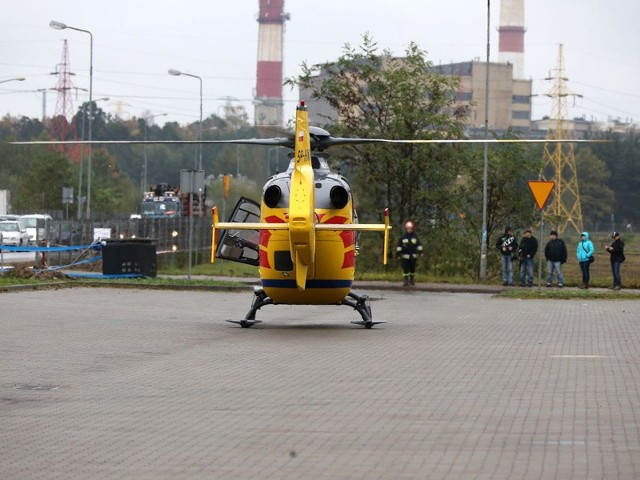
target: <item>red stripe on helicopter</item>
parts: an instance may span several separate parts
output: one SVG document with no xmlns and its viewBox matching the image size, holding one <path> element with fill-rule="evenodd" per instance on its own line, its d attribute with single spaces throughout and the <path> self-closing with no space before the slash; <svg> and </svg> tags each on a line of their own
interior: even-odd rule
<svg viewBox="0 0 640 480">
<path fill-rule="evenodd" d="M 333 216 L 322 223 L 329 224 L 344 224 L 347 222 L 348 218 L 343 216 Z"/>
<path fill-rule="evenodd" d="M 346 252 L 345 251 L 342 267 L 340 268 L 347 268 L 354 267 L 355 265 L 355 250 L 350 250 Z"/>
<path fill-rule="evenodd" d="M 271 269 L 270 264 L 268 258 L 268 251 L 266 250 L 262 250 L 262 248 L 259 252 L 259 263 L 260 267 L 267 268 Z"/>
<path fill-rule="evenodd" d="M 342 231 L 339 235 L 342 239 L 344 248 L 347 248 L 351 246 L 355 243 L 355 232 L 353 231 Z"/>
<path fill-rule="evenodd" d="M 260 240 L 260 245 L 266 248 L 268 247 L 269 240 L 272 235 L 271 231 L 265 230 L 260 230 L 259 236 Z"/>
<path fill-rule="evenodd" d="M 266 249 L 268 248 L 269 241 L 272 234 L 269 230 L 260 230 L 259 235 L 260 245 Z M 266 250 L 260 249 L 259 254 L 259 263 L 260 267 L 271 268 L 268 257 L 268 251 Z M 273 215 L 265 218 L 265 223 L 285 223 L 285 220 L 279 217 Z"/>
</svg>

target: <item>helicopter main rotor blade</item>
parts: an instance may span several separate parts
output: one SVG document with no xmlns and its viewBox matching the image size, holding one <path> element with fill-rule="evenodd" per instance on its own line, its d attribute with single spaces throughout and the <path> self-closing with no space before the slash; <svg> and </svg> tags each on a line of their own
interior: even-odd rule
<svg viewBox="0 0 640 480">
<path fill-rule="evenodd" d="M 186 145 L 209 144 L 240 144 L 253 145 L 276 146 L 281 146 L 293 148 L 293 139 L 282 137 L 277 138 L 269 138 L 261 139 L 257 138 L 245 139 L 219 140 L 121 140 L 101 140 L 83 141 L 79 140 L 59 141 L 15 141 L 6 143 L 13 145 Z"/>
<path fill-rule="evenodd" d="M 312 151 L 322 151 L 330 147 L 340 145 L 373 144 L 463 144 L 468 143 L 472 144 L 529 143 L 537 144 L 552 143 L 609 143 L 611 140 L 569 139 L 418 139 L 400 140 L 376 138 L 357 138 L 335 137 L 321 135 L 317 136 L 312 134 L 310 140 Z M 261 138 L 218 140 L 101 140 L 83 141 L 79 140 L 59 141 L 14 141 L 6 143 L 13 145 L 141 145 L 178 145 L 237 144 L 271 146 L 278 146 L 293 148 L 294 142 L 292 137 L 279 137 L 275 138 Z"/>
<path fill-rule="evenodd" d="M 341 145 L 365 144 L 369 143 L 376 144 L 463 144 L 467 143 L 476 144 L 482 144 L 487 143 L 491 144 L 506 143 L 605 143 L 609 140 L 570 139 L 418 139 L 400 140 L 376 138 L 369 139 L 359 138 L 330 137 L 319 139 L 317 143 L 317 147 L 320 151 L 332 146 Z"/>
</svg>

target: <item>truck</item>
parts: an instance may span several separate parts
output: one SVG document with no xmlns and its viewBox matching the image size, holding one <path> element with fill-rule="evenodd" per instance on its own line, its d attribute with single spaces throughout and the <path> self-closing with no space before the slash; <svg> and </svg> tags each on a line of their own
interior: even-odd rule
<svg viewBox="0 0 640 480">
<path fill-rule="evenodd" d="M 142 201 L 139 207 L 139 213 L 131 215 L 131 219 L 140 218 L 173 218 L 183 216 L 182 200 L 180 196 L 178 188 L 172 188 L 170 184 L 162 183 L 151 187 L 150 191 L 144 192 Z"/>
<path fill-rule="evenodd" d="M 173 187 L 167 183 L 159 183 L 143 194 L 143 198 L 139 207 L 139 213 L 131 215 L 130 219 L 161 218 L 173 218 L 185 216 L 189 216 L 190 211 L 188 194 L 181 194 L 179 187 Z M 201 203 L 204 204 L 205 194 L 200 197 L 194 195 L 193 202 L 193 216 L 202 216 L 204 210 L 199 207 Z"/>
</svg>

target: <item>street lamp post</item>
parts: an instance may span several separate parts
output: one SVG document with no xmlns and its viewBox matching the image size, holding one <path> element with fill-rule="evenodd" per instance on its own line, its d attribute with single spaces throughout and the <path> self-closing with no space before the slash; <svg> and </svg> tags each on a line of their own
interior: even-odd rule
<svg viewBox="0 0 640 480">
<path fill-rule="evenodd" d="M 15 77 L 17 78 L 13 78 L 2 80 L 0 80 L 0 83 L 4 83 L 14 81 L 25 81 L 25 78 L 23 77 Z"/>
<path fill-rule="evenodd" d="M 179 76 L 183 75 L 198 79 L 200 83 L 200 117 L 199 122 L 198 140 L 202 141 L 203 123 L 203 96 L 202 77 L 188 73 L 183 72 L 175 69 L 169 69 L 168 72 L 171 75 L 175 76 Z M 202 170 L 202 143 L 199 146 L 199 151 L 198 164 L 193 167 L 197 170 Z"/>
<path fill-rule="evenodd" d="M 93 34 L 88 30 L 82 29 L 75 27 L 69 26 L 63 23 L 52 20 L 49 25 L 52 28 L 59 30 L 69 29 L 78 31 L 89 34 L 90 40 L 90 66 L 89 75 L 90 79 L 89 92 L 89 111 L 88 145 L 87 194 L 86 218 L 90 221 L 91 209 L 91 180 L 92 158 L 92 131 L 93 109 L 92 89 L 93 77 Z"/>
<path fill-rule="evenodd" d="M 77 210 L 77 219 L 80 220 L 82 219 L 82 190 L 83 172 L 84 154 L 83 156 L 84 149 L 81 144 L 80 153 L 79 167 L 78 190 L 77 199 L 78 203 Z M 83 104 L 82 109 L 81 136 L 81 140 L 84 140 L 85 130 L 86 104 Z M 110 97 L 102 97 L 104 98 L 97 99 L 96 102 L 101 101 L 108 101 Z"/>
<path fill-rule="evenodd" d="M 483 191 L 482 214 L 482 231 L 481 244 L 480 267 L 479 277 L 481 282 L 486 282 L 487 276 L 487 244 L 488 240 L 487 236 L 488 208 L 488 143 L 485 141 L 488 140 L 488 133 L 489 85 L 490 51 L 490 0 L 487 0 L 487 12 L 486 55 L 485 90 L 485 104 L 484 139 L 485 139 L 483 151 Z"/>
<path fill-rule="evenodd" d="M 179 76 L 183 75 L 198 79 L 200 83 L 200 120 L 198 134 L 199 140 L 202 141 L 203 121 L 203 99 L 202 78 L 199 76 L 187 73 L 174 69 L 169 69 L 168 74 L 175 76 Z M 189 251 L 188 274 L 189 281 L 191 279 L 192 254 L 193 244 L 193 188 L 191 188 L 191 193 L 189 193 Z M 195 165 L 194 170 L 198 171 L 202 169 L 202 145 L 200 142 L 198 151 L 199 152 L 198 159 L 194 160 Z M 199 208 L 202 210 L 203 206 L 199 201 Z"/>
<path fill-rule="evenodd" d="M 143 177 L 143 183 L 142 187 L 144 192 L 147 187 L 148 178 L 147 175 L 147 142 L 146 144 L 147 138 L 147 125 L 148 121 L 154 118 L 162 116 L 167 116 L 167 113 L 161 113 L 163 114 L 151 115 L 153 116 L 144 117 L 144 154 Z"/>
</svg>

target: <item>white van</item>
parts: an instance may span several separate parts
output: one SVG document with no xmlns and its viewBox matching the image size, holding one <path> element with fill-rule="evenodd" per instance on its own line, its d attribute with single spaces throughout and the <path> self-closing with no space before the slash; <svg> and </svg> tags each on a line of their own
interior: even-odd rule
<svg viewBox="0 0 640 480">
<path fill-rule="evenodd" d="M 42 241 L 43 240 L 49 240 L 53 218 L 49 215 L 43 214 L 30 214 L 28 215 L 22 215 L 19 220 L 26 229 L 29 236 L 29 243 L 33 245 Z"/>
</svg>

